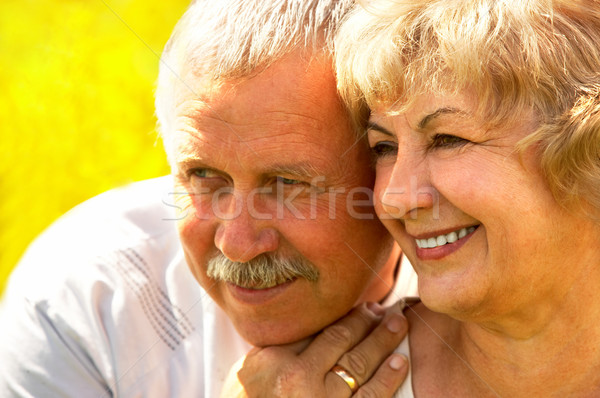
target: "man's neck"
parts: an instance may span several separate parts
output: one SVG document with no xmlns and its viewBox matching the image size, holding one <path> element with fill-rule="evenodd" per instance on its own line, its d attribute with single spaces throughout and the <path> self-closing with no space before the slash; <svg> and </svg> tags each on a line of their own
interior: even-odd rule
<svg viewBox="0 0 600 398">
<path fill-rule="evenodd" d="M 372 302 L 381 302 L 393 291 L 399 271 L 400 262 L 402 254 L 401 250 L 397 244 L 395 244 L 385 264 L 378 273 L 373 271 L 374 275 L 370 284 L 365 291 L 359 298 L 358 303 L 367 301 Z"/>
</svg>

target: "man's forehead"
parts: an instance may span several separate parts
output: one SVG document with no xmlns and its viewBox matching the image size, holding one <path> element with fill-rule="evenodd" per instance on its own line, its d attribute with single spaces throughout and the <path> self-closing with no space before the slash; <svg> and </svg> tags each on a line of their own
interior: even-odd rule
<svg viewBox="0 0 600 398">
<path fill-rule="evenodd" d="M 278 142 L 304 142 L 308 144 L 341 147 L 352 145 L 347 141 L 353 141 L 355 136 L 350 124 L 348 116 L 344 109 L 338 106 L 336 94 L 328 98 L 326 93 L 315 93 L 294 99 L 292 94 L 288 95 L 273 96 L 248 93 L 241 94 L 231 91 L 224 91 L 208 100 L 201 98 L 191 98 L 180 104 L 176 111 L 176 136 L 183 130 L 194 132 L 197 139 L 228 142 L 237 141 L 263 141 L 266 146 Z"/>
<path fill-rule="evenodd" d="M 202 158 L 225 163 L 224 158 L 232 157 L 241 164 L 279 174 L 310 177 L 339 174 L 339 160 L 345 152 L 356 146 L 355 135 L 344 107 L 338 96 L 331 62 L 304 59 L 300 57 L 291 57 L 278 61 L 269 68 L 250 78 L 233 81 L 221 81 L 214 85 L 204 85 L 201 92 L 184 100 L 177 109 L 176 135 L 176 158 Z"/>
<path fill-rule="evenodd" d="M 335 140 L 341 135 L 349 133 L 343 129 L 345 119 L 340 120 L 340 115 L 331 114 L 307 107 L 300 108 L 291 103 L 265 103 L 259 98 L 252 104 L 248 104 L 241 98 L 236 102 L 219 101 L 208 102 L 200 100 L 190 100 L 181 104 L 177 112 L 177 118 L 202 134 L 214 134 L 220 131 L 222 134 L 231 133 L 241 141 L 248 139 L 269 138 L 293 134 L 302 135 L 313 142 L 312 136 L 322 138 L 321 131 L 328 130 L 329 139 Z M 333 125 L 340 127 L 333 131 L 329 127 Z"/>
<path fill-rule="evenodd" d="M 325 99 L 329 101 L 334 100 L 338 101 L 335 77 L 331 58 L 327 56 L 314 56 L 309 58 L 297 53 L 292 53 L 270 64 L 267 68 L 258 70 L 248 75 L 224 79 L 213 79 L 208 75 L 192 71 L 188 72 L 183 80 L 186 88 L 179 94 L 179 103 L 190 98 L 197 98 L 210 103 L 226 98 L 230 100 L 238 96 L 257 96 L 257 100 L 267 103 L 271 100 L 275 102 L 285 100 L 301 100 L 312 101 Z"/>
</svg>

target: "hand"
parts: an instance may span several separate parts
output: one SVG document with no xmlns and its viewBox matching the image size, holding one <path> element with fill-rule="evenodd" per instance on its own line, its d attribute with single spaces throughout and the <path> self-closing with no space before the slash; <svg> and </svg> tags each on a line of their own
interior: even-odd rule
<svg viewBox="0 0 600 398">
<path fill-rule="evenodd" d="M 273 346 L 253 349 L 232 368 L 221 397 L 321 397 L 344 398 L 352 396 L 359 397 L 391 397 L 405 379 L 408 369 L 407 359 L 402 356 L 392 353 L 406 334 L 408 326 L 399 306 L 395 305 L 385 312 L 378 304 L 362 304 L 348 315 L 325 329 L 312 340 L 281 346 Z M 359 388 L 354 395 L 341 377 L 330 371 L 337 364 L 346 369 L 358 382 Z"/>
</svg>

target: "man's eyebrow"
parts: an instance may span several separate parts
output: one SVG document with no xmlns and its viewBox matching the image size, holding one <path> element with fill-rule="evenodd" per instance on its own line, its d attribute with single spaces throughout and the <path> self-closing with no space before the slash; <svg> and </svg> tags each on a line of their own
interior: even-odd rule
<svg viewBox="0 0 600 398">
<path fill-rule="evenodd" d="M 375 130 L 380 132 L 386 135 L 388 135 L 392 137 L 395 135 L 390 131 L 374 122 L 369 121 L 367 124 L 367 130 Z"/>
<path fill-rule="evenodd" d="M 312 163 L 308 162 L 299 162 L 297 163 L 280 163 L 269 166 L 269 173 L 274 174 L 279 174 L 288 175 L 306 178 L 312 178 L 324 174 L 316 169 Z"/>
<path fill-rule="evenodd" d="M 451 113 L 460 114 L 464 114 L 464 111 L 457 108 L 447 107 L 437 109 L 435 112 L 434 112 L 425 116 L 425 117 L 421 119 L 417 126 L 419 130 L 426 128 L 427 124 L 439 116 L 445 114 Z"/>
<path fill-rule="evenodd" d="M 302 162 L 290 163 L 276 163 L 267 167 L 264 172 L 265 174 L 274 175 L 287 175 L 301 178 L 310 179 L 323 175 L 324 173 L 319 171 L 312 162 L 306 161 L 300 161 Z M 193 168 L 203 168 L 215 170 L 215 169 L 206 165 L 201 157 L 193 156 L 184 156 L 175 159 L 175 163 L 182 169 Z"/>
<path fill-rule="evenodd" d="M 174 162 L 178 165 L 184 167 L 198 167 L 198 166 L 203 164 L 202 158 L 192 155 L 184 155 L 186 156 L 175 157 Z"/>
</svg>

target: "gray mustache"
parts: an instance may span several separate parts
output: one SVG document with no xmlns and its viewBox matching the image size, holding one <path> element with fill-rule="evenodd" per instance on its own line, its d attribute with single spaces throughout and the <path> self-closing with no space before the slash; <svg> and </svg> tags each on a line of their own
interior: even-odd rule
<svg viewBox="0 0 600 398">
<path fill-rule="evenodd" d="M 294 278 L 304 278 L 312 282 L 316 281 L 319 277 L 319 270 L 311 263 L 307 260 L 299 256 L 288 258 L 284 258 L 279 256 L 266 253 L 256 257 L 249 261 L 243 263 L 231 261 L 221 253 L 208 261 L 207 275 L 214 280 L 228 282 L 242 287 L 260 289 L 272 287 L 285 282 Z"/>
</svg>

